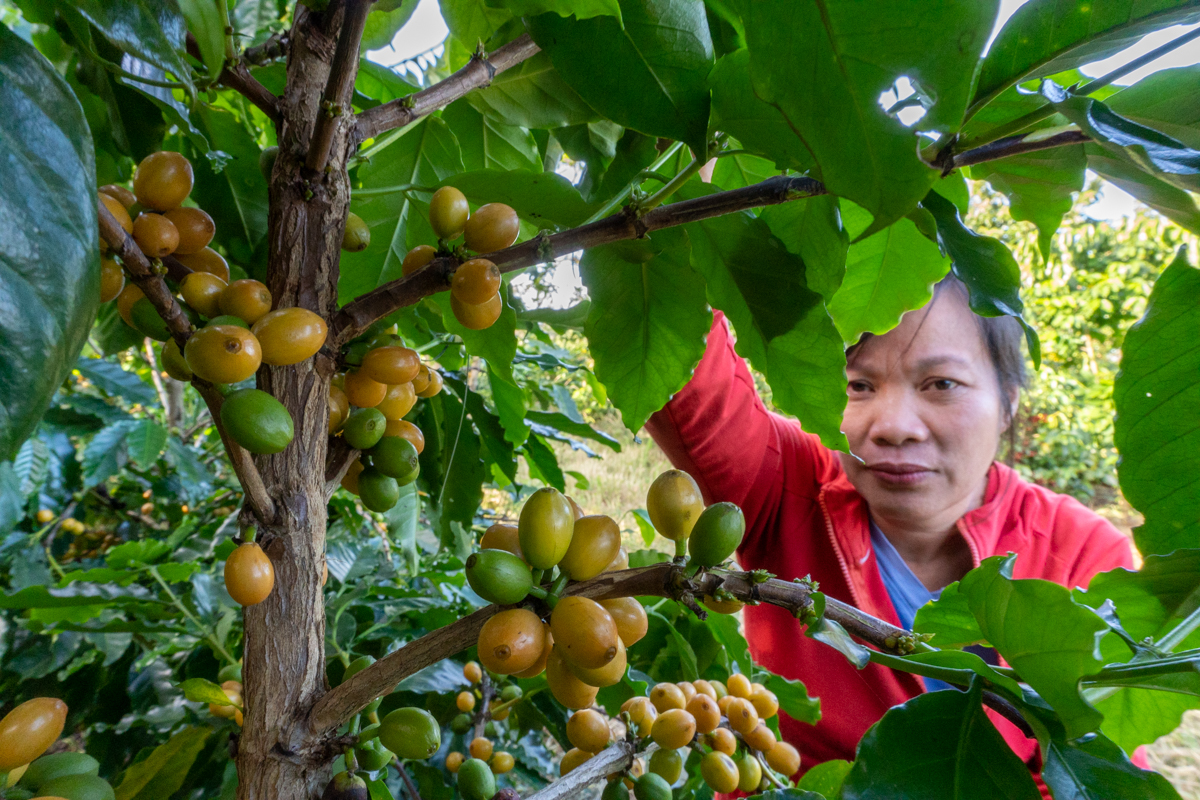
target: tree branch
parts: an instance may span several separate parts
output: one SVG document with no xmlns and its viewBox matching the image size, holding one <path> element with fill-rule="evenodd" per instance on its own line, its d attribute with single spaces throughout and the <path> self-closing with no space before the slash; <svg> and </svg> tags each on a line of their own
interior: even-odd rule
<svg viewBox="0 0 1200 800">
<path fill-rule="evenodd" d="M 955 155 L 951 165 L 951 170 L 980 163 L 997 160 L 1005 157 L 1091 141 L 1090 137 L 1079 130 L 1064 132 L 1043 138 L 1036 138 L 1036 133 L 1007 137 Z"/>
<path fill-rule="evenodd" d="M 366 22 L 373 0 L 347 0 L 341 30 L 325 89 L 321 100 L 319 114 L 307 154 L 306 167 L 314 172 L 321 173 L 328 163 L 330 150 L 339 120 L 345 117 L 353 117 L 350 106 L 359 57 L 359 51 Z"/>
<path fill-rule="evenodd" d="M 309 717 L 309 729 L 315 733 L 326 732 L 339 726 L 377 697 L 390 692 L 400 681 L 426 667 L 466 649 L 475 643 L 483 624 L 502 608 L 494 605 L 480 609 L 450 625 L 429 633 L 376 662 L 326 694 L 314 705 Z M 684 567 L 671 562 L 647 567 L 603 574 L 591 580 L 567 585 L 564 594 L 584 596 L 597 600 L 629 596 L 692 597 L 715 593 L 719 587 L 742 601 L 769 603 L 798 614 L 810 608 L 813 588 L 808 584 L 772 579 L 756 584 L 746 572 L 708 571 L 689 581 L 684 577 Z M 912 634 L 832 598 L 826 598 L 826 617 L 841 624 L 846 630 L 882 650 L 898 654 L 897 641 Z"/>
<path fill-rule="evenodd" d="M 261 110 L 277 125 L 280 120 L 279 99 L 268 90 L 251 75 L 243 60 L 240 59 L 233 63 L 227 63 L 218 78 L 219 83 L 240 93 Z M 186 39 L 187 52 L 195 58 L 201 58 L 198 44 L 193 35 L 189 32 Z"/>
<path fill-rule="evenodd" d="M 528 796 L 523 800 L 566 800 L 579 794 L 582 790 L 614 773 L 623 773 L 631 767 L 638 755 L 636 742 L 623 739 L 616 741 L 607 748 L 574 769 L 570 773 Z M 653 743 L 647 750 L 658 749 Z"/>
<path fill-rule="evenodd" d="M 511 272 L 570 253 L 621 240 L 639 238 L 652 231 L 746 210 L 827 193 L 823 184 L 811 178 L 780 175 L 750 186 L 665 205 L 638 216 L 631 207 L 598 221 L 554 234 L 543 235 L 495 253 L 481 254 L 498 265 L 502 272 Z M 425 297 L 445 290 L 458 263 L 454 257 L 441 257 L 408 276 L 385 284 L 359 297 L 341 309 L 330 325 L 332 347 L 338 348 L 362 333 L 374 322 Z M 946 171 L 1020 154 L 1091 141 L 1087 136 L 1077 131 L 1068 131 L 1041 139 L 1013 137 L 960 153 L 947 161 Z"/>
<path fill-rule="evenodd" d="M 538 53 L 540 49 L 526 33 L 501 47 L 491 54 L 473 56 L 467 65 L 444 80 L 414 94 L 388 102 L 358 114 L 354 137 L 358 143 L 382 133 L 408 124 L 462 97 L 474 89 L 489 86 L 496 75 L 524 61 Z"/>
<path fill-rule="evenodd" d="M 98 219 L 101 237 L 121 259 L 128 273 L 162 318 L 182 352 L 192 332 L 192 326 L 160 274 L 104 205 L 100 203 L 98 207 Z M 223 398 L 213 385 L 196 377 L 192 382 L 207 404 L 213 423 L 221 437 L 238 480 L 255 515 L 264 523 L 270 523 L 275 517 L 275 508 L 250 454 L 228 436 L 220 422 L 219 411 Z"/>
<path fill-rule="evenodd" d="M 825 193 L 824 185 L 810 178 L 780 175 L 750 186 L 662 206 L 638 216 L 633 210 L 627 209 L 593 223 L 557 233 L 541 236 L 485 256 L 496 264 L 502 272 L 510 272 L 580 250 L 622 240 L 640 238 L 649 232 L 722 215 Z M 364 332 L 373 323 L 398 309 L 416 303 L 423 297 L 446 290 L 450 276 L 459 263 L 453 258 L 444 256 L 404 278 L 387 283 L 347 304 L 335 317 L 331 325 L 331 339 L 337 348 Z"/>
</svg>

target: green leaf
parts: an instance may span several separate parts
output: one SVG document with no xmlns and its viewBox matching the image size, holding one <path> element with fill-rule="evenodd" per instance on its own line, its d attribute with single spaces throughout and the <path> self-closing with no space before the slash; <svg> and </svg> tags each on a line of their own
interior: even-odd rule
<svg viewBox="0 0 1200 800">
<path fill-rule="evenodd" d="M 1132 800 L 1179 800 L 1179 794 L 1164 777 L 1152 771 L 1143 770 L 1133 765 L 1119 747 L 1101 734 L 1080 743 L 1069 743 L 1053 740 L 1044 750 L 1044 762 L 1042 777 L 1057 800 L 1091 800 L 1097 796 L 1097 787 L 1103 787 L 1104 796 Z"/>
<path fill-rule="evenodd" d="M 1196 490 L 1200 466 L 1200 353 L 1194 344 L 1200 329 L 1200 272 L 1190 265 L 1182 248 L 1174 261 L 1158 278 L 1148 300 L 1145 315 L 1127 332 L 1122 350 L 1121 368 L 1114 382 L 1113 396 L 1117 414 L 1114 423 L 1114 441 L 1121 455 L 1117 469 L 1123 494 L 1147 520 L 1134 534 L 1139 551 L 1147 555 L 1198 545 L 1197 522 L 1200 518 L 1200 494 Z"/>
<path fill-rule="evenodd" d="M 861 739 L 854 763 L 841 786 L 841 800 L 864 800 L 868 798 L 975 798 L 979 797 L 1038 800 L 1041 796 L 1025 764 L 1012 751 L 985 714 L 981 701 L 981 683 L 974 681 L 969 692 L 943 691 L 926 693 L 888 711 Z"/>
<path fill-rule="evenodd" d="M 695 652 L 690 644 L 679 629 L 678 625 L 674 624 L 658 611 L 647 609 L 648 616 L 653 617 L 661 621 L 671 635 L 671 639 L 680 662 L 681 672 L 680 676 L 682 680 L 693 681 L 699 679 L 699 675 Z"/>
<path fill-rule="evenodd" d="M 645 546 L 651 547 L 657 535 L 657 532 L 654 527 L 648 516 L 648 512 L 644 509 L 633 509 L 631 512 L 637 525 Z"/>
<path fill-rule="evenodd" d="M 109 396 L 122 397 L 131 402 L 146 405 L 154 403 L 157 399 L 156 391 L 144 382 L 135 374 L 124 370 L 118 363 L 93 358 L 81 357 L 75 364 L 81 375 Z"/>
<path fill-rule="evenodd" d="M 599 115 L 563 80 L 547 53 L 540 53 L 497 76 L 488 88 L 476 90 L 467 95 L 467 100 L 479 111 L 511 124 L 529 128 L 543 128 L 550 129 L 600 120 Z"/>
<path fill-rule="evenodd" d="M 419 0 L 403 0 L 392 8 L 373 8 L 367 17 L 361 44 L 361 51 L 379 49 L 388 46 L 402 27 L 409 21 L 418 6 Z"/>
<path fill-rule="evenodd" d="M 441 14 L 452 35 L 469 51 L 474 51 L 477 45 L 488 40 L 505 22 L 512 18 L 512 14 L 503 8 L 497 8 L 485 0 L 439 0 Z"/>
<path fill-rule="evenodd" d="M 718 59 L 709 77 L 709 85 L 712 91 L 712 113 L 711 128 L 727 133 L 736 138 L 743 148 L 768 158 L 780 169 L 791 169 L 803 172 L 814 166 L 813 156 L 788 123 L 787 119 L 777 107 L 764 101 L 756 94 L 751 79 L 749 50 L 741 49 Z"/>
<path fill-rule="evenodd" d="M 105 557 L 105 562 L 110 568 L 118 570 L 125 570 L 140 564 L 151 564 L 167 556 L 171 550 L 169 545 L 159 540 L 146 539 L 126 542 L 110 550 Z"/>
<path fill-rule="evenodd" d="M 258 166 L 260 148 L 253 137 L 234 114 L 202 104 L 195 113 L 195 122 L 205 135 L 213 149 L 226 153 L 229 157 L 219 166 L 205 158 L 194 158 L 195 183 L 191 197 L 213 217 L 216 228 L 215 240 L 226 248 L 231 257 L 245 263 L 251 262 L 253 253 L 266 237 L 268 220 L 268 186 Z"/>
<path fill-rule="evenodd" d="M 621 8 L 616 0 L 494 0 L 493 4 L 506 8 L 516 16 L 533 16 L 545 13 L 555 13 L 564 17 L 574 16 L 578 19 L 585 19 L 600 16 L 611 16 L 621 21 Z"/>
<path fill-rule="evenodd" d="M 338 291 L 340 302 L 344 303 L 387 282 L 401 277 L 401 263 L 410 248 L 419 244 L 434 244 L 436 239 L 426 217 L 428 197 L 400 187 L 422 186 L 433 187 L 446 178 L 463 170 L 458 144 L 446 123 L 438 117 L 427 117 L 374 157 L 371 163 L 361 166 L 358 171 L 362 192 L 353 197 L 352 208 L 371 228 L 371 243 L 366 249 L 358 253 L 341 253 Z"/>
<path fill-rule="evenodd" d="M 455 526 L 469 530 L 483 496 L 482 489 L 485 474 L 479 437 L 465 421 L 463 405 L 459 399 L 442 392 L 446 412 L 443 430 L 444 450 L 442 454 L 443 473 L 437 487 L 437 494 L 431 494 L 430 513 L 444 549 L 464 557 L 467 553 L 461 552 Z"/>
<path fill-rule="evenodd" d="M 115 303 L 107 303 L 100 306 L 90 338 L 93 345 L 102 355 L 107 356 L 127 350 L 142 343 L 144 336 L 123 322 Z"/>
<path fill-rule="evenodd" d="M 809 150 L 829 191 L 858 203 L 874 215 L 872 234 L 908 213 L 927 192 L 939 175 L 918 157 L 917 131 L 955 131 L 962 122 L 977 62 L 995 21 L 997 0 L 963 3 L 940 0 L 923 3 L 919 14 L 906 2 L 875 3 L 868 9 L 855 3 L 817 2 L 795 4 L 794 0 L 746 0 L 741 6 L 750 56 L 750 73 L 756 96 L 780 109 L 794 133 Z M 919 92 L 928 112 L 910 129 L 882 108 L 879 99 L 904 75 Z"/>
<path fill-rule="evenodd" d="M 967 597 L 959 591 L 959 584 L 955 582 L 945 587 L 937 599 L 917 609 L 913 630 L 918 633 L 933 634 L 932 646 L 940 648 L 960 648 L 985 642 L 985 638 L 971 609 Z"/>
<path fill-rule="evenodd" d="M 668 229 L 654 233 L 650 240 L 607 245 L 586 251 L 580 263 L 580 273 L 593 301 L 585 328 L 598 379 L 605 385 L 627 428 L 637 432 L 652 413 L 660 409 L 688 380 L 704 352 L 704 340 L 712 320 L 706 305 L 703 280 L 690 265 L 687 237 L 681 230 Z"/>
<path fill-rule="evenodd" d="M 554 452 L 541 436 L 535 434 L 528 437 L 524 443 L 524 453 L 531 472 L 531 476 L 541 480 L 545 484 L 553 487 L 562 492 L 566 492 L 565 477 Z"/>
<path fill-rule="evenodd" d="M 149 469 L 158 459 L 166 445 L 168 435 L 167 430 L 157 423 L 149 419 L 143 419 L 130 431 L 126 440 L 126 448 L 128 456 L 135 466 L 142 470 Z"/>
<path fill-rule="evenodd" d="M 1123 158 L 1117 157 L 1095 144 L 1088 144 L 1084 146 L 1088 168 L 1106 180 L 1121 188 L 1182 227 L 1194 233 L 1200 233 L 1200 210 L 1192 195 L 1153 176 Z"/>
<path fill-rule="evenodd" d="M 0 105 L 5 111 L 0 118 L 0 141 L 7 156 L 0 160 L 0 217 L 4 220 L 0 246 L 0 294 L 9 310 L 0 321 L 0 460 L 10 460 L 31 433 L 73 365 L 87 337 L 98 303 L 99 286 L 94 155 L 91 137 L 80 106 L 69 86 L 33 47 L 0 24 Z"/>
<path fill-rule="evenodd" d="M 818 293 L 828 302 L 836 293 L 844 278 L 849 245 L 847 233 L 842 225 L 838 199 L 830 194 L 767 207 L 758 214 L 789 251 L 801 257 L 805 266 L 805 278 L 808 288 Z"/>
<path fill-rule="evenodd" d="M 1200 64 L 1184 67 L 1161 70 L 1150 75 L 1106 99 L 1109 108 L 1121 116 L 1152 128 L 1176 139 L 1194 149 L 1200 149 Z"/>
<path fill-rule="evenodd" d="M 419 560 L 416 537 L 420 508 L 420 498 L 417 491 L 417 484 L 413 482 L 401 487 L 398 503 L 384 514 L 391 540 L 396 544 L 403 555 L 410 575 L 415 575 L 419 568 Z"/>
<path fill-rule="evenodd" d="M 101 31 L 111 41 L 123 50 L 172 74 L 177 80 L 191 87 L 191 70 L 184 57 L 187 26 L 177 4 L 172 0 L 128 0 L 116 3 L 105 0 L 75 0 L 71 5 Z"/>
<path fill-rule="evenodd" d="M 726 313 L 738 334 L 736 351 L 767 377 L 776 407 L 798 418 L 806 431 L 819 435 L 826 446 L 839 450 L 847 447 L 840 428 L 845 401 L 845 357 L 842 343 L 819 294 L 807 288 L 807 264 L 775 238 L 765 222 L 746 211 L 685 225 L 692 245 L 692 264 L 705 277 L 709 302 Z M 714 192 L 714 188 L 692 181 L 679 194 L 686 199 Z"/>
<path fill-rule="evenodd" d="M 505 381 L 515 385 L 512 368 L 517 348 L 515 333 L 516 325 L 516 316 L 508 295 L 511 290 L 506 283 L 501 290 L 504 307 L 498 320 L 485 330 L 472 330 L 461 325 L 450 310 L 450 296 L 448 292 L 436 295 L 431 299 L 443 309 L 443 321 L 447 331 L 460 337 L 463 341 L 468 354 L 484 359 L 494 373 Z"/>
<path fill-rule="evenodd" d="M 986 180 L 1009 199 L 1009 212 L 1014 220 L 1034 222 L 1039 232 L 1038 243 L 1043 259 L 1048 261 L 1053 234 L 1057 231 L 1063 217 L 1072 207 L 1075 194 L 1083 189 L 1085 168 L 1087 164 L 1083 145 L 1072 145 L 1027 153 L 977 165 L 970 168 L 970 176 L 977 180 Z"/>
<path fill-rule="evenodd" d="M 489 386 L 492 390 L 492 398 L 501 424 L 504 430 L 504 439 L 512 445 L 521 445 L 529 435 L 530 428 L 524 421 L 527 406 L 525 392 L 516 382 L 506 379 L 488 363 Z"/>
<path fill-rule="evenodd" d="M 950 260 L 942 256 L 937 246 L 922 234 L 911 220 L 905 218 L 897 221 L 887 228 L 850 245 L 847 257 L 845 277 L 828 304 L 829 312 L 844 342 L 856 343 L 863 332 L 882 334 L 895 327 L 905 312 L 922 307 L 931 299 L 933 287 L 950 269 Z M 848 218 L 847 207 L 843 203 L 843 219 Z"/>
<path fill-rule="evenodd" d="M 221 706 L 230 706 L 234 705 L 220 686 L 203 678 L 192 678 L 182 682 L 179 687 L 189 701 L 211 704 Z"/>
<path fill-rule="evenodd" d="M 149 592 L 142 587 L 135 585 L 124 588 L 100 584 L 79 582 L 62 588 L 40 586 L 29 586 L 11 594 L 0 594 L 0 608 L 20 610 L 42 608 L 67 608 L 77 606 L 102 605 L 125 605 L 133 603 L 142 603 L 152 600 Z"/>
<path fill-rule="evenodd" d="M 184 729 L 172 736 L 170 740 L 154 749 L 144 760 L 134 764 L 127 769 L 121 784 L 115 788 L 116 800 L 156 800 L 170 796 L 179 789 L 200 752 L 204 747 L 210 734 L 209 730 L 198 726 Z"/>
<path fill-rule="evenodd" d="M 1099 657 L 1100 640 L 1108 631 L 1108 625 L 1089 608 L 1072 600 L 1069 589 L 1047 581 L 1036 579 L 1012 580 L 1014 556 L 996 556 L 987 559 L 960 581 L 959 590 L 967 599 L 985 637 L 1028 684 L 1054 708 L 1072 739 L 1099 729 L 1103 717 L 1079 695 L 1080 678 L 1097 673 L 1104 664 Z"/>
<path fill-rule="evenodd" d="M 1039 338 L 1023 317 L 1024 308 L 1020 295 L 1020 268 L 1011 252 L 1000 240 L 976 234 L 961 223 L 958 210 L 951 202 L 939 194 L 931 191 L 922 202 L 922 207 L 931 212 L 936 220 L 938 241 L 951 260 L 954 274 L 967 286 L 971 310 L 981 316 L 1012 316 L 1021 322 L 1026 334 L 1027 344 L 1035 369 L 1040 365 L 1041 358 Z"/>
<path fill-rule="evenodd" d="M 815 724 L 821 717 L 820 707 L 821 703 L 819 698 L 810 697 L 804 684 L 798 680 L 791 680 L 776 674 L 772 674 L 761 680 L 765 687 L 776 695 L 779 700 L 780 710 L 796 720 L 810 724 Z"/>
<path fill-rule="evenodd" d="M 746 153 L 723 156 L 716 161 L 712 176 L 712 183 L 726 190 L 741 188 L 752 185 L 781 173 L 770 160 Z"/>
<path fill-rule="evenodd" d="M 84 450 L 82 462 L 84 487 L 90 487 L 102 483 L 114 475 L 125 465 L 127 458 L 125 439 L 140 423 L 136 420 L 123 420 L 107 426 L 95 435 Z"/>
<path fill-rule="evenodd" d="M 814 766 L 805 773 L 797 783 L 796 789 L 816 793 L 826 798 L 838 798 L 843 782 L 853 766 L 852 762 L 839 759 L 834 759 Z"/>
<path fill-rule="evenodd" d="M 355 81 L 355 105 L 364 108 L 372 107 L 410 95 L 419 90 L 419 88 L 388 68 L 364 58 L 360 59 L 358 72 Z"/>
<path fill-rule="evenodd" d="M 13 529 L 26 515 L 24 494 L 21 490 L 21 481 L 14 468 L 12 463 L 4 461 L 0 463 L 0 535 L 5 535 Z"/>
<path fill-rule="evenodd" d="M 621 445 L 619 441 L 605 433 L 594 428 L 586 423 L 573 420 L 561 413 L 532 410 L 526 413 L 525 418 L 529 421 L 552 427 L 562 432 L 567 433 L 603 444 L 616 452 L 621 452 Z"/>
<path fill-rule="evenodd" d="M 697 154 L 705 152 L 710 103 L 706 81 L 715 59 L 702 0 L 626 0 L 621 6 L 623 21 L 606 16 L 576 21 L 549 14 L 529 19 L 531 33 L 563 77 L 589 105 L 614 122 L 645 134 L 684 141 Z"/>
<path fill-rule="evenodd" d="M 1010 85 L 1034 78 L 1051 75 L 1104 59 L 1134 44 L 1151 31 L 1200 19 L 1194 0 L 1161 0 L 1151 3 L 1143 3 L 1136 0 L 1092 0 L 1088 2 L 1064 3 L 1053 0 L 1031 0 L 1010 17 L 995 39 L 982 63 L 969 114 L 973 114 Z"/>
<path fill-rule="evenodd" d="M 1200 699 L 1192 695 L 1148 689 L 1124 688 L 1114 695 L 1095 703 L 1096 707 L 1104 716 L 1101 732 L 1124 750 L 1131 753 L 1139 746 L 1155 742 L 1158 738 L 1169 734 L 1181 725 L 1184 712 L 1200 707 Z"/>
<path fill-rule="evenodd" d="M 1118 115 L 1104 103 L 1092 98 L 1072 95 L 1052 81 L 1043 81 L 1042 93 L 1056 109 L 1079 127 L 1109 153 L 1131 161 L 1143 170 L 1166 182 L 1186 191 L 1200 191 L 1200 152 L 1165 134 Z"/>
<path fill-rule="evenodd" d="M 540 172 L 542 165 L 536 142 L 528 129 L 502 123 L 493 117 L 481 114 L 465 100 L 459 100 L 445 109 L 441 115 L 452 130 L 460 145 L 465 168 L 469 170 L 515 170 L 522 169 Z"/>
<path fill-rule="evenodd" d="M 223 67 L 225 55 L 224 47 L 225 43 L 224 27 L 216 3 L 211 0 L 179 0 L 179 6 L 186 23 L 188 31 L 194 36 L 202 56 L 202 60 L 210 77 L 214 78 L 220 75 Z"/>
<path fill-rule="evenodd" d="M 561 175 L 521 169 L 507 171 L 488 169 L 462 173 L 448 178 L 442 183 L 459 188 L 472 203 L 480 205 L 489 202 L 501 202 L 510 205 L 520 217 L 542 228 L 574 227 L 583 224 L 596 209 L 585 202 L 575 187 Z"/>
</svg>

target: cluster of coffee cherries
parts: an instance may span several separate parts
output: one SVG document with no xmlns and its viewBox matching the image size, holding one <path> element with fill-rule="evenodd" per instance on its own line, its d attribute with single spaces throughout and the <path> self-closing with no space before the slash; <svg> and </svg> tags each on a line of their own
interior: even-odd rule
<svg viewBox="0 0 1200 800">
<path fill-rule="evenodd" d="M 445 760 L 446 769 L 453 774 L 468 776 L 481 769 L 481 765 L 471 764 L 472 760 L 480 762 L 495 776 L 509 773 L 515 765 L 513 754 L 497 748 L 493 740 L 497 733 L 495 722 L 502 722 L 510 716 L 510 707 L 523 697 L 522 689 L 515 684 L 505 685 L 496 697 L 491 699 L 487 711 L 483 714 L 477 706 L 484 696 L 482 689 L 485 681 L 482 669 L 478 662 L 471 661 L 464 665 L 463 675 L 470 685 L 469 689 L 459 692 L 455 699 L 456 707 L 460 713 L 452 721 L 450 727 L 453 733 L 464 737 L 465 752 L 454 750 L 448 753 Z M 478 721 L 484 723 L 483 735 L 473 736 L 468 743 L 465 737 L 471 734 Z M 467 773 L 462 772 L 463 765 L 467 765 Z"/>
<path fill-rule="evenodd" d="M 419 474 L 419 455 L 425 447 L 424 435 L 418 426 L 404 418 L 420 398 L 432 398 L 444 388 L 441 373 L 422 362 L 418 353 L 406 346 L 393 327 L 364 340 L 352 342 L 347 349 L 346 361 L 356 367 L 335 377 L 330 389 L 329 431 L 331 435 L 341 435 L 346 444 L 361 453 L 350 465 L 341 483 L 342 487 L 359 497 L 367 510 L 386 512 L 398 502 L 400 487 L 414 482 Z"/>
<path fill-rule="evenodd" d="M 263 283 L 252 279 L 231 281 L 227 262 L 208 246 L 216 230 L 210 215 L 198 208 L 184 206 L 193 186 L 193 165 L 179 153 L 161 151 L 146 157 L 135 170 L 132 190 L 118 185 L 102 186 L 100 199 L 150 260 L 173 256 L 188 271 L 176 287 L 181 310 L 196 329 L 181 352 L 162 317 L 137 285 L 125 285 L 125 275 L 115 260 L 103 259 L 101 299 L 115 299 L 122 319 L 140 333 L 163 344 L 160 357 L 164 371 L 181 382 L 199 378 L 214 384 L 226 395 L 221 408 L 221 421 L 230 439 L 256 455 L 281 452 L 294 438 L 293 420 L 285 407 L 269 394 L 253 388 L 230 391 L 229 386 L 251 378 L 262 364 L 287 367 L 313 357 L 326 341 L 327 325 L 318 314 L 299 307 L 273 309 L 273 295 Z M 137 212 L 136 220 L 131 220 L 130 210 Z"/>
</svg>

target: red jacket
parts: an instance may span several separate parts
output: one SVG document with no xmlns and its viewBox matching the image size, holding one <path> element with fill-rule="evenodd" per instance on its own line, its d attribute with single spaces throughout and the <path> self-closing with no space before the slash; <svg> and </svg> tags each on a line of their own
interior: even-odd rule
<svg viewBox="0 0 1200 800">
<path fill-rule="evenodd" d="M 744 509 L 748 530 L 737 556 L 745 569 L 766 569 L 785 581 L 811 574 L 824 592 L 898 626 L 899 620 L 882 581 L 870 539 L 867 505 L 845 476 L 837 456 L 794 421 L 768 412 L 743 361 L 735 352 L 724 316 L 717 312 L 703 358 L 690 382 L 647 422 L 647 429 L 675 466 L 694 476 L 708 502 L 731 501 Z M 977 565 L 986 557 L 1016 551 L 1014 578 L 1044 578 L 1069 587 L 1085 586 L 1097 572 L 1132 566 L 1130 541 L 1109 523 L 1073 499 L 1024 482 L 1014 471 L 998 463 L 990 469 L 984 503 L 957 522 Z M 744 609 L 746 634 L 754 660 L 777 674 L 804 681 L 810 694 L 823 699 L 823 715 L 816 727 L 781 717 L 782 734 L 801 751 L 804 770 L 829 759 L 853 759 L 858 740 L 888 709 L 925 691 L 921 678 L 873 664 L 859 671 L 834 649 L 804 636 L 800 624 L 782 608 L 764 605 Z M 992 717 L 1019 755 L 1028 760 L 1037 749 L 1010 722 Z"/>
</svg>

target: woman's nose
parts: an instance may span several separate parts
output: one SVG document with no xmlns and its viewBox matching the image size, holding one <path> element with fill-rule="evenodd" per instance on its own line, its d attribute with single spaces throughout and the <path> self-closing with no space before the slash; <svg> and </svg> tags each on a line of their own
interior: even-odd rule
<svg viewBox="0 0 1200 800">
<path fill-rule="evenodd" d="M 882 446 L 898 446 L 908 443 L 925 441 L 929 435 L 929 430 L 921 416 L 917 397 L 911 392 L 895 389 L 882 391 L 877 394 L 869 435 L 872 442 Z"/>
</svg>

